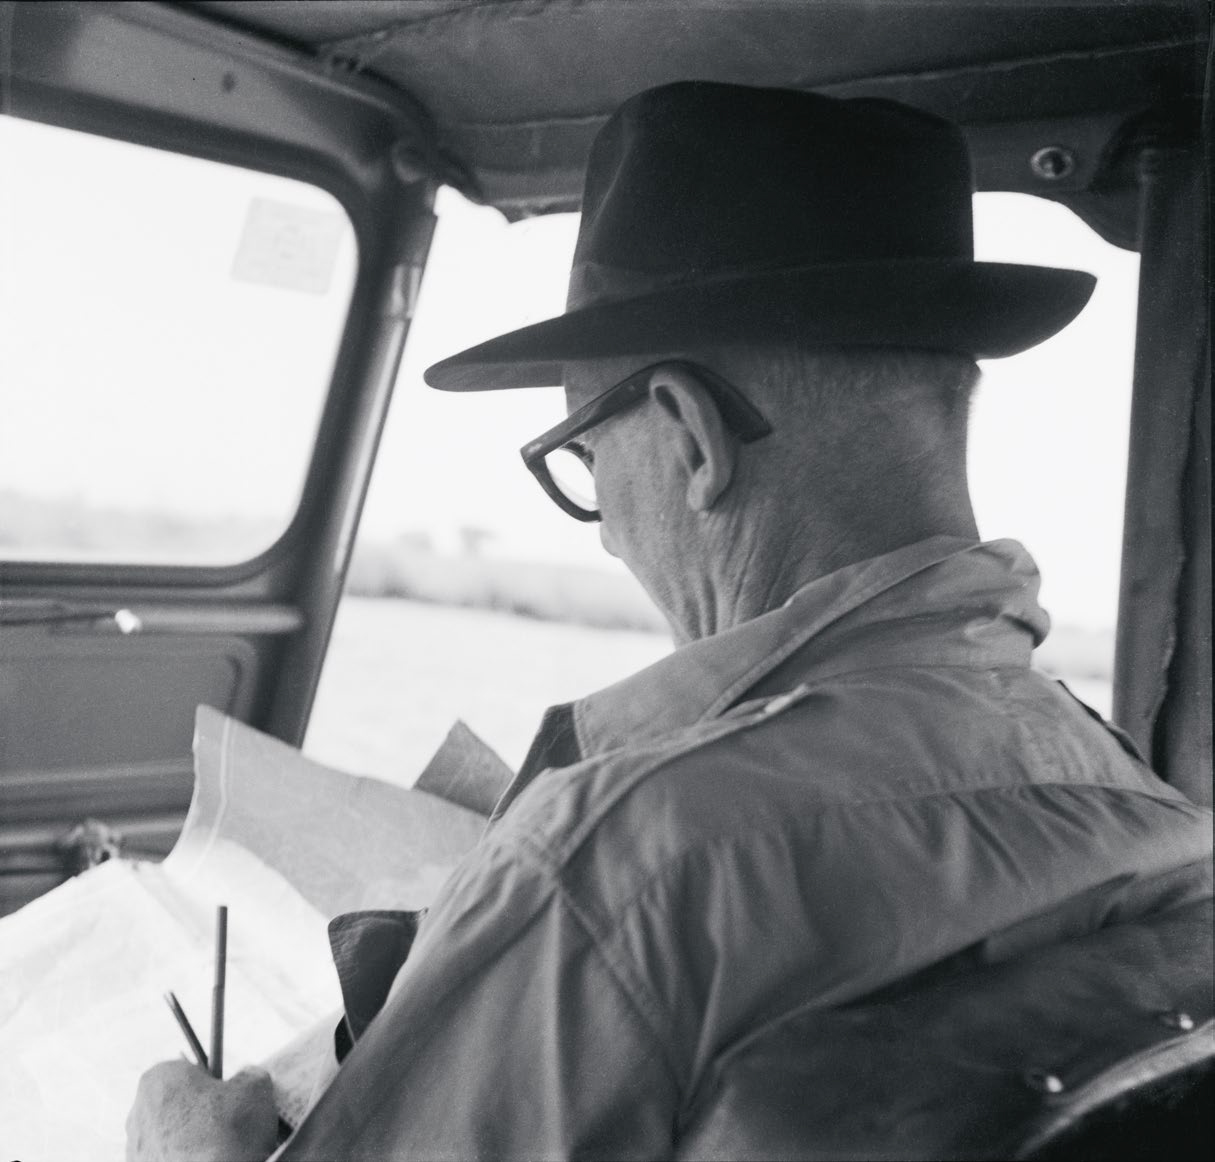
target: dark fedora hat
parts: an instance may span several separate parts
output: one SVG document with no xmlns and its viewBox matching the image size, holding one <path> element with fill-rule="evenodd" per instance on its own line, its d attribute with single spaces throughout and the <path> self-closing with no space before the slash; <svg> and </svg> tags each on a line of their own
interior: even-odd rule
<svg viewBox="0 0 1215 1162">
<path fill-rule="evenodd" d="M 838 100 L 804 92 L 683 81 L 640 93 L 621 105 L 597 135 L 589 156 L 581 222 L 564 314 L 481 343 L 430 367 L 424 377 L 432 387 L 460 391 L 560 384 L 566 361 L 693 350 L 706 343 L 796 338 L 811 345 L 908 347 L 992 358 L 1015 354 L 1058 332 L 1084 308 L 1096 280 L 1079 271 L 973 261 L 970 158 L 961 131 L 949 122 L 890 101 Z"/>
</svg>

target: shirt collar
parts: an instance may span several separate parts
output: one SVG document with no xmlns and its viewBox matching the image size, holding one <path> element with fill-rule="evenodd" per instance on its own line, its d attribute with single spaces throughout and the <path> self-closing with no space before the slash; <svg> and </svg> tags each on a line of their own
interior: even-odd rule
<svg viewBox="0 0 1215 1162">
<path fill-rule="evenodd" d="M 921 664 L 1028 665 L 1031 651 L 1046 635 L 1050 621 L 1037 603 L 1039 577 L 1032 559 L 1018 542 L 1007 540 L 979 543 L 940 535 L 846 567 L 806 584 L 781 607 L 711 637 L 692 642 L 645 669 L 572 705 L 579 752 L 586 757 L 641 739 L 656 737 L 724 713 L 787 661 L 791 663 L 790 685 L 868 666 L 913 661 Z"/>
</svg>

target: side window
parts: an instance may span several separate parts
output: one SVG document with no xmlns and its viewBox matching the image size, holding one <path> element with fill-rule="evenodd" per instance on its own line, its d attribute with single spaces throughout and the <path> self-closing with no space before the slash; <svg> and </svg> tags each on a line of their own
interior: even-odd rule
<svg viewBox="0 0 1215 1162">
<path fill-rule="evenodd" d="M 295 510 L 350 301 L 356 265 L 355 235 L 343 210 L 331 195 L 300 182 L 4 116 L 0 118 L 0 490 L 0 559 L 201 565 L 234 563 L 262 552 L 284 530 Z"/>
<path fill-rule="evenodd" d="M 1066 681 L 1076 694 L 1107 716 L 1111 711 L 1113 650 L 1118 596 L 1136 314 L 1138 255 L 1108 244 L 1063 206 L 1027 195 L 988 192 L 975 198 L 976 257 L 989 261 L 1022 262 L 1087 270 L 1098 277 L 1097 289 L 1081 316 L 1060 334 L 1019 356 L 985 363 L 972 417 L 969 452 L 971 486 L 981 535 L 988 539 L 1010 537 L 1021 541 L 1037 562 L 1043 577 L 1040 600 L 1052 618 L 1052 633 L 1036 655 L 1036 664 Z"/>
</svg>

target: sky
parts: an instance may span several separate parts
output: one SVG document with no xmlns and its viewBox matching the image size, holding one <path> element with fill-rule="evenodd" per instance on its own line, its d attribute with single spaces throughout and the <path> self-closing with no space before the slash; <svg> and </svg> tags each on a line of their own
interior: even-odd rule
<svg viewBox="0 0 1215 1162">
<path fill-rule="evenodd" d="M 353 233 L 334 199 L 300 183 L 0 117 L 0 410 L 0 488 L 121 508 L 157 507 L 200 517 L 287 517 L 296 502 L 350 295 L 357 257 Z M 1076 267 L 1098 275 L 1098 289 L 1082 316 L 1059 336 L 1018 357 L 985 363 L 972 424 L 970 469 L 977 516 L 984 537 L 1016 537 L 1036 556 L 1044 574 L 1043 600 L 1057 622 L 1096 628 L 1114 624 L 1133 350 L 1137 256 L 1108 245 L 1063 207 L 1024 195 L 984 194 L 975 199 L 977 258 Z M 365 514 L 362 535 L 379 541 L 426 530 L 440 547 L 455 544 L 460 526 L 490 531 L 488 553 L 622 568 L 602 553 L 596 530 L 561 515 L 523 468 L 517 449 L 563 415 L 559 389 L 449 395 L 424 387 L 420 373 L 430 363 L 486 337 L 561 312 L 578 219 L 562 214 L 515 224 L 444 189 L 438 201 L 439 223 Z"/>
</svg>

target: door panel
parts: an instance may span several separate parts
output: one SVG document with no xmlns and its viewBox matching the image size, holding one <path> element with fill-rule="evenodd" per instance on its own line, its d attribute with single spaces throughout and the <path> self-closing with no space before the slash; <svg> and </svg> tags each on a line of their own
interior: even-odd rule
<svg viewBox="0 0 1215 1162">
<path fill-rule="evenodd" d="M 257 651 L 250 642 L 239 639 L 194 639 L 172 636 L 151 641 L 67 639 L 31 634 L 24 640 L 8 640 L 0 666 L 0 779 L 10 770 L 53 769 L 91 763 L 142 762 L 189 757 L 194 707 L 201 702 L 240 716 L 247 714 L 257 675 Z"/>
<path fill-rule="evenodd" d="M 192 745 L 194 710 L 201 702 L 248 721 L 260 682 L 279 651 L 282 627 L 292 624 L 280 609 L 270 616 L 271 631 L 257 636 L 207 631 L 205 620 L 195 631 L 125 635 L 105 628 L 105 620 L 85 624 L 0 626 L 0 913 L 13 909 L 100 855 L 99 844 L 126 855 L 155 857 L 169 850 L 189 804 L 193 785 Z M 190 610 L 183 606 L 173 618 L 162 604 L 149 623 L 185 624 Z M 14 602 L 1 607 L 12 618 Z"/>
</svg>

